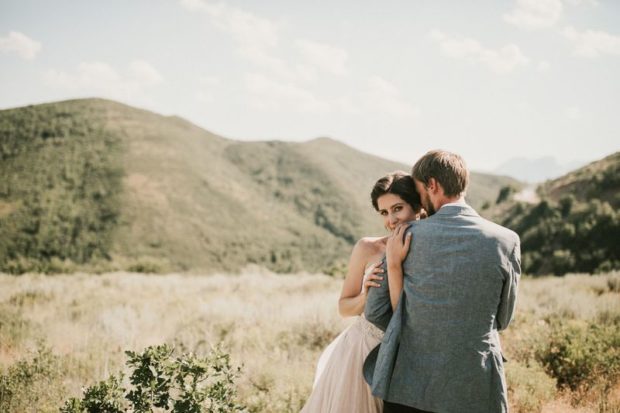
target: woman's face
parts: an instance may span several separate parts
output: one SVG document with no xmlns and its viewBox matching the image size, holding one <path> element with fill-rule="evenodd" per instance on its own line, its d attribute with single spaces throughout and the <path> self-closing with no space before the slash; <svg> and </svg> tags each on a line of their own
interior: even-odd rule
<svg viewBox="0 0 620 413">
<path fill-rule="evenodd" d="M 384 226 L 390 231 L 392 231 L 400 224 L 415 220 L 420 218 L 420 214 L 415 212 L 412 207 L 399 196 L 391 193 L 388 193 L 381 196 L 377 199 L 378 209 L 379 207 L 379 214 L 384 218 Z"/>
</svg>

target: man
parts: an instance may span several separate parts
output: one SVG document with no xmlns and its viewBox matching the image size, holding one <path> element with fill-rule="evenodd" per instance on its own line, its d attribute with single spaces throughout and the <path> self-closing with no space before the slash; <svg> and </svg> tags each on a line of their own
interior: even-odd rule
<svg viewBox="0 0 620 413">
<path fill-rule="evenodd" d="M 364 373 L 375 395 L 384 400 L 384 412 L 484 413 L 489 412 L 507 412 L 508 408 L 503 363 L 498 331 L 507 327 L 513 315 L 520 271 L 520 242 L 517 234 L 480 217 L 464 200 L 469 174 L 462 157 L 446 151 L 436 150 L 426 154 L 414 165 L 412 174 L 429 218 L 412 223 L 409 231 L 412 235 L 409 252 L 403 264 L 403 290 L 393 314 L 387 281 L 369 291 L 365 309 L 365 318 L 386 332 L 377 353 L 371 353 L 364 366 Z"/>
</svg>

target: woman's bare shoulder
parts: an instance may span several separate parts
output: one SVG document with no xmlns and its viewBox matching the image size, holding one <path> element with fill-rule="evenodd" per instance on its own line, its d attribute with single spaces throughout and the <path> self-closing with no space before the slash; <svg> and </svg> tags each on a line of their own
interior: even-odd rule
<svg viewBox="0 0 620 413">
<path fill-rule="evenodd" d="M 364 237 L 358 240 L 354 248 L 354 249 L 361 253 L 368 254 L 374 254 L 382 252 L 385 248 L 387 237 Z"/>
</svg>

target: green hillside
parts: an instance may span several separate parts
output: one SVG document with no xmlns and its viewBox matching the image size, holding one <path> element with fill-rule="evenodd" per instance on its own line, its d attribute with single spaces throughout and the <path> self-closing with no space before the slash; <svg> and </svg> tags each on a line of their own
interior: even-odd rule
<svg viewBox="0 0 620 413">
<path fill-rule="evenodd" d="M 557 179 L 548 181 L 539 186 L 538 191 L 540 196 L 547 197 L 554 201 L 558 201 L 563 197 L 567 195 L 573 195 L 577 201 L 583 202 L 593 199 L 598 199 L 603 202 L 608 202 L 613 208 L 617 209 L 620 205 L 620 152 L 617 152 L 599 161 L 587 165 L 563 176 Z"/>
<path fill-rule="evenodd" d="M 17 273 L 30 270 L 41 271 L 128 269 L 138 271 L 236 271 L 253 262 L 276 271 L 325 271 L 345 263 L 354 241 L 364 235 L 384 233 L 382 225 L 370 204 L 369 193 L 375 180 L 387 172 L 411 167 L 363 153 L 334 140 L 321 138 L 301 143 L 279 142 L 240 142 L 216 136 L 178 117 L 167 117 L 102 99 L 83 99 L 0 111 L 0 247 L 0 270 Z M 509 178 L 473 173 L 468 198 L 474 207 L 496 199 L 500 186 L 520 184 Z"/>
<path fill-rule="evenodd" d="M 620 213 L 617 209 L 620 205 L 620 151 L 601 160 L 588 165 L 557 179 L 548 181 L 540 185 L 537 190 L 540 200 L 536 205 L 512 201 L 496 206 L 502 217 L 499 222 L 521 234 L 523 266 L 525 272 L 531 274 L 552 274 L 560 275 L 570 272 L 604 272 L 620 268 L 620 249 L 617 244 L 620 239 Z"/>
</svg>

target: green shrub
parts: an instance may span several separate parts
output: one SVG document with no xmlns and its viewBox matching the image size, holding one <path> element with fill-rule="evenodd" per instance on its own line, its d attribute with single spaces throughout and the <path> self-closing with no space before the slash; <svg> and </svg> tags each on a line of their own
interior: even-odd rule
<svg viewBox="0 0 620 413">
<path fill-rule="evenodd" d="M 537 349 L 536 355 L 537 359 L 549 374 L 556 379 L 559 387 L 569 387 L 572 391 L 581 390 L 586 390 L 602 384 L 608 390 L 620 377 L 620 325 L 605 325 L 574 323 L 565 325 L 559 324 L 552 328 L 548 340 Z"/>
<path fill-rule="evenodd" d="M 506 372 L 511 404 L 515 413 L 529 413 L 540 412 L 543 405 L 554 398 L 556 392 L 555 387 L 555 380 L 547 375 L 542 367 L 538 364 L 534 363 L 527 365 L 512 361 L 506 364 Z"/>
<path fill-rule="evenodd" d="M 85 412 L 117 413 L 121 413 L 125 412 L 123 396 L 124 389 L 121 387 L 122 375 L 120 377 L 110 376 L 108 380 L 102 381 L 97 384 L 87 388 L 82 399 L 72 398 L 65 403 L 64 407 L 60 409 L 61 413 Z"/>
<path fill-rule="evenodd" d="M 142 257 L 132 262 L 127 265 L 126 270 L 130 272 L 145 273 L 151 273 L 155 274 L 168 272 L 167 271 L 171 268 L 168 262 L 164 260 L 151 257 Z"/>
<path fill-rule="evenodd" d="M 166 345 L 147 347 L 142 353 L 127 351 L 128 360 L 126 364 L 132 369 L 129 378 L 130 385 L 128 389 L 122 387 L 122 376 L 112 376 L 107 380 L 86 389 L 81 399 L 73 398 L 67 401 L 60 412 L 65 413 L 124 412 L 143 413 L 156 411 L 197 413 L 206 412 L 213 413 L 244 412 L 246 408 L 236 403 L 236 391 L 234 380 L 238 374 L 239 369 L 235 370 L 230 366 L 230 356 L 217 347 L 205 357 L 199 357 L 190 353 L 174 356 L 174 349 Z"/>
<path fill-rule="evenodd" d="M 64 387 L 62 383 L 62 372 L 60 358 L 52 354 L 51 350 L 42 344 L 40 344 L 32 357 L 27 357 L 16 362 L 0 375 L 0 412 L 6 413 L 41 412 L 57 411 L 57 406 L 62 400 L 64 392 Z"/>
</svg>

